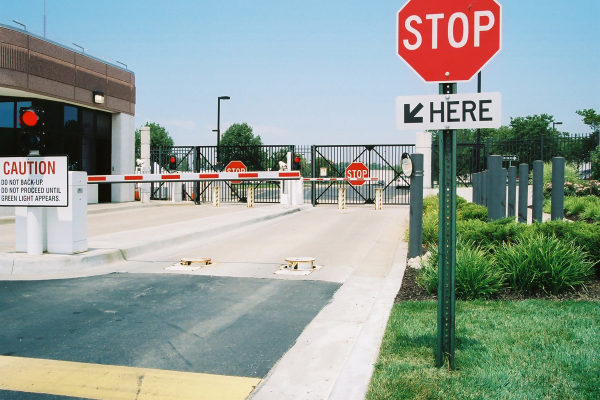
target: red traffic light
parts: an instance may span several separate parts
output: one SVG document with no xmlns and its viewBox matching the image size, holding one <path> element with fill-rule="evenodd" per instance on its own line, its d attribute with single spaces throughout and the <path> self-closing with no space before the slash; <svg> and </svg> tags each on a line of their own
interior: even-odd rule
<svg viewBox="0 0 600 400">
<path fill-rule="evenodd" d="M 301 159 L 301 158 L 297 156 L 294 158 L 294 162 L 296 163 L 300 163 Z"/>
<path fill-rule="evenodd" d="M 19 117 L 19 122 L 22 127 L 35 127 L 38 123 L 40 119 L 37 112 L 36 111 L 31 109 L 27 109 L 22 112 Z"/>
<path fill-rule="evenodd" d="M 170 163 L 175 163 L 176 162 L 176 158 L 172 156 L 171 158 L 170 156 Z"/>
</svg>

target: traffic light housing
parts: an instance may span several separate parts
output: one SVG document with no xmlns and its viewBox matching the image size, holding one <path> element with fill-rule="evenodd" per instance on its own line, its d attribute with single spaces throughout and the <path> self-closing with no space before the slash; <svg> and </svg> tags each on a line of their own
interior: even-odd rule
<svg viewBox="0 0 600 400">
<path fill-rule="evenodd" d="M 177 169 L 177 158 L 173 155 L 169 157 L 169 168 L 172 172 L 173 171 Z"/>
<path fill-rule="evenodd" d="M 22 107 L 19 111 L 19 116 L 18 120 L 20 127 L 20 129 L 17 134 L 17 144 L 21 150 L 30 153 L 37 151 L 38 152 L 45 150 L 45 137 L 43 117 L 44 112 L 42 108 L 36 107 Z"/>
<path fill-rule="evenodd" d="M 300 155 L 295 155 L 293 159 L 292 160 L 292 170 L 295 170 L 300 171 L 301 169 L 301 164 L 302 160 Z"/>
</svg>

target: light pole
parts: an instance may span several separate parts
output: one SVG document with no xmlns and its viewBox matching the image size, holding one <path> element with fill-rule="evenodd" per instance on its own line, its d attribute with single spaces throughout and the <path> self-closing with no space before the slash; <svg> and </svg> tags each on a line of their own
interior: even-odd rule
<svg viewBox="0 0 600 400">
<path fill-rule="evenodd" d="M 555 125 L 559 125 L 564 123 L 560 122 L 552 122 L 553 128 L 554 131 L 555 129 Z"/>
<path fill-rule="evenodd" d="M 217 133 L 217 146 L 221 145 L 220 144 L 220 101 L 223 100 L 228 100 L 231 98 L 228 96 L 222 96 L 218 97 L 218 114 Z"/>
</svg>

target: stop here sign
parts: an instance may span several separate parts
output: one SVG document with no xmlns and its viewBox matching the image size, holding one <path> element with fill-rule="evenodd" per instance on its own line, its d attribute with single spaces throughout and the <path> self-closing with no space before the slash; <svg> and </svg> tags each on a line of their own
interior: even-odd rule
<svg viewBox="0 0 600 400">
<path fill-rule="evenodd" d="M 365 183 L 365 179 L 369 177 L 369 169 L 361 162 L 353 162 L 346 168 L 345 173 L 345 178 L 350 180 L 350 184 L 354 186 L 361 186 Z"/>
<path fill-rule="evenodd" d="M 469 81 L 501 48 L 501 5 L 494 0 L 448 0 L 442 1 L 420 0 L 409 0 L 399 11 L 397 17 L 397 53 L 413 70 L 427 82 L 446 82 Z"/>
</svg>

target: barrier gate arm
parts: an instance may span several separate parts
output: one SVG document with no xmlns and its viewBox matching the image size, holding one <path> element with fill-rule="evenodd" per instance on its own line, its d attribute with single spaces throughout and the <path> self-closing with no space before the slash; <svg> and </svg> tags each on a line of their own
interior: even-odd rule
<svg viewBox="0 0 600 400">
<path fill-rule="evenodd" d="M 185 173 L 163 174 L 144 174 L 122 175 L 89 175 L 87 182 L 89 184 L 114 183 L 159 182 L 179 182 L 202 181 L 246 181 L 269 180 L 298 180 L 303 179 L 299 171 L 258 171 L 256 172 L 232 172 L 210 173 Z"/>
</svg>

